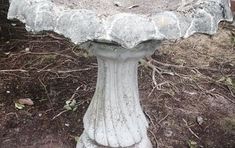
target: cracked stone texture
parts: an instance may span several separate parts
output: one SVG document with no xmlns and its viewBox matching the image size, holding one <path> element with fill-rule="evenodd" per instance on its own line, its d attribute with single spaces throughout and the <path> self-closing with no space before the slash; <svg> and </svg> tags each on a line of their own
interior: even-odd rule
<svg viewBox="0 0 235 148">
<path fill-rule="evenodd" d="M 96 40 L 104 42 L 114 42 L 128 49 L 132 48 L 144 41 L 151 40 L 177 39 L 183 37 L 185 38 L 197 32 L 209 34 L 214 34 L 218 27 L 218 23 L 223 20 L 232 21 L 233 18 L 230 9 L 230 0 L 146 0 L 81 0 L 10 0 L 10 6 L 8 14 L 8 19 L 18 19 L 26 24 L 26 29 L 29 31 L 38 32 L 44 30 L 49 30 L 63 35 L 76 44 L 79 44 L 91 40 Z"/>
</svg>

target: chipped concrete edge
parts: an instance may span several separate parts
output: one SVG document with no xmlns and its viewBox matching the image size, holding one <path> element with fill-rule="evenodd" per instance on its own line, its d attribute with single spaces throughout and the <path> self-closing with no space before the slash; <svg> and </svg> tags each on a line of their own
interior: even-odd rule
<svg viewBox="0 0 235 148">
<path fill-rule="evenodd" d="M 100 16 L 91 10 L 66 8 L 62 6 L 58 6 L 51 2 L 51 0 L 10 0 L 10 5 L 8 15 L 8 19 L 17 19 L 25 23 L 26 28 L 28 31 L 37 32 L 45 30 L 49 30 L 63 35 L 68 38 L 70 38 L 73 43 L 78 44 L 88 41 L 95 40 L 107 42 L 115 42 L 128 49 L 132 48 L 144 41 L 151 40 L 178 39 L 183 37 L 186 38 L 197 32 L 209 34 L 213 34 L 217 31 L 219 22 L 224 21 L 232 21 L 233 19 L 232 13 L 230 9 L 230 0 L 199 0 L 195 6 L 188 8 L 182 8 L 182 10 L 170 11 L 166 11 L 149 16 L 126 13 L 121 13 L 106 17 Z"/>
</svg>

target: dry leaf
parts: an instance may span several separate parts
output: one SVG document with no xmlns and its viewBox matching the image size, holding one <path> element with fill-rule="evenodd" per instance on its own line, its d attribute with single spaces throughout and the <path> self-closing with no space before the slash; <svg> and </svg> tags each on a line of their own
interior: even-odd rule
<svg viewBox="0 0 235 148">
<path fill-rule="evenodd" d="M 25 106 L 22 104 L 16 102 L 15 104 L 15 108 L 20 109 L 18 110 L 22 110 Z"/>
<path fill-rule="evenodd" d="M 19 99 L 18 102 L 23 105 L 27 105 L 31 106 L 35 104 L 34 103 L 30 98 L 25 98 L 23 99 Z"/>
</svg>

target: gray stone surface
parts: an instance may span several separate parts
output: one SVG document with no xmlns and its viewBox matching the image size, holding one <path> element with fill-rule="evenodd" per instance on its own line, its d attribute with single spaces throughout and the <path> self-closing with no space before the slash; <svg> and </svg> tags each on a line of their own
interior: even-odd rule
<svg viewBox="0 0 235 148">
<path fill-rule="evenodd" d="M 91 40 L 97 40 L 109 42 L 115 42 L 126 48 L 132 48 L 143 41 L 152 40 L 177 39 L 183 37 L 187 37 L 197 32 L 210 34 L 214 34 L 218 27 L 218 23 L 223 20 L 232 21 L 232 14 L 230 10 L 230 5 L 229 0 L 148 0 L 67 0 L 11 0 L 8 16 L 9 19 L 18 19 L 25 23 L 27 30 L 35 32 L 46 30 L 51 30 L 71 39 L 76 44 Z"/>
<path fill-rule="evenodd" d="M 140 44 L 130 50 L 126 50 L 126 48 L 112 44 L 92 42 L 87 42 L 81 45 L 83 48 L 87 49 L 97 57 L 98 65 L 98 73 L 96 89 L 95 93 L 83 120 L 84 126 L 84 130 L 77 145 L 77 148 L 153 148 L 147 134 L 148 122 L 141 108 L 139 101 L 139 95 L 137 77 L 138 60 L 152 54 L 160 45 L 161 41 L 148 41 Z"/>
<path fill-rule="evenodd" d="M 175 10 L 180 7 L 181 3 L 181 0 L 88 0 L 52 0 L 55 4 L 60 5 L 64 5 L 67 7 L 74 9 L 87 9 L 92 10 L 100 14 L 107 15 L 113 15 L 121 12 L 121 13 L 125 12 L 125 13 L 146 14 L 152 14 L 154 13 L 169 10 L 167 11 L 174 10 Z M 186 1 L 189 2 L 190 0 Z"/>
</svg>

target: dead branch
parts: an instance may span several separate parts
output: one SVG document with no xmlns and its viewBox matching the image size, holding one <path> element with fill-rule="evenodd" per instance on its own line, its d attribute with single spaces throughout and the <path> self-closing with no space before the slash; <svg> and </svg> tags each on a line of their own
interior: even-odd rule
<svg viewBox="0 0 235 148">
<path fill-rule="evenodd" d="M 20 72 L 27 73 L 29 71 L 22 69 L 8 69 L 4 70 L 0 70 L 0 72 L 4 72 L 2 73 L 9 72 Z"/>
<path fill-rule="evenodd" d="M 92 69 L 92 67 L 89 68 L 80 69 L 68 70 L 63 70 L 65 71 L 61 70 L 58 70 L 58 71 L 50 69 L 46 69 L 42 68 L 42 69 L 35 71 L 39 73 L 42 72 L 50 72 L 62 74 L 67 73 L 79 72 L 88 71 Z M 27 73 L 30 71 L 23 69 L 7 69 L 5 70 L 0 70 L 0 72 L 4 73 L 9 72 L 18 72 Z M 46 67 L 48 67 L 47 65 Z"/>
<path fill-rule="evenodd" d="M 62 74 L 68 73 L 79 72 L 88 71 L 92 69 L 93 68 L 83 68 L 85 69 L 81 69 L 67 70 L 62 71 L 64 70 L 58 70 L 58 71 L 50 69 L 40 70 L 36 71 L 39 72 L 50 72 Z"/>
</svg>

